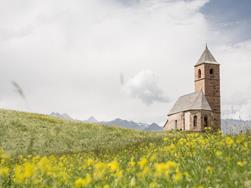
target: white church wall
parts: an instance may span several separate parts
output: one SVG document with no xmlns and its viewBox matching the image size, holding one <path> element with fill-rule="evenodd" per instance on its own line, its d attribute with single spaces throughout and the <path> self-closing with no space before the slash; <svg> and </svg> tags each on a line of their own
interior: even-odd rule
<svg viewBox="0 0 251 188">
<path fill-rule="evenodd" d="M 166 127 L 165 125 L 165 129 L 168 130 L 172 130 L 179 129 L 177 130 L 183 129 L 183 112 L 175 114 L 174 114 L 170 116 L 168 116 L 168 122 Z"/>
<path fill-rule="evenodd" d="M 185 117 L 185 130 L 191 130 L 191 113 L 189 112 L 185 112 L 184 119 Z"/>
</svg>

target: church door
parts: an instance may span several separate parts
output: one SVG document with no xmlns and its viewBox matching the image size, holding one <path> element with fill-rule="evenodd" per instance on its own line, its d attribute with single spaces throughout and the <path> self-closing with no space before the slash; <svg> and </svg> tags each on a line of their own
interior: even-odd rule
<svg viewBox="0 0 251 188">
<path fill-rule="evenodd" d="M 208 127 L 208 117 L 206 116 L 204 116 L 204 127 Z"/>
</svg>

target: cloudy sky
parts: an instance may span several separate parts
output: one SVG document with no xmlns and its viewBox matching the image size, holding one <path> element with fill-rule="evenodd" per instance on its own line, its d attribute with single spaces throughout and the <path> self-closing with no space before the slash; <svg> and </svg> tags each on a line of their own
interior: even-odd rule
<svg viewBox="0 0 251 188">
<path fill-rule="evenodd" d="M 76 119 L 86 119 L 90 116 L 94 116 L 99 120 L 110 120 L 118 117 L 134 121 L 163 123 L 166 119 L 166 115 L 178 96 L 193 92 L 194 86 L 193 67 L 199 58 L 207 42 L 211 51 L 221 65 L 222 112 L 224 118 L 251 119 L 251 0 L 102 0 L 0 0 L 0 108 L 5 108 L 42 113 L 58 112 L 67 113 Z M 23 91 L 23 98 L 13 81 L 17 83 Z"/>
</svg>

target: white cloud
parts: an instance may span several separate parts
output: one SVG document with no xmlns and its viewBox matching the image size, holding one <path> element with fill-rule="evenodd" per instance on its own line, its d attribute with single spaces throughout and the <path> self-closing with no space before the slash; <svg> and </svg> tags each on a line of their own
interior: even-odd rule
<svg viewBox="0 0 251 188">
<path fill-rule="evenodd" d="M 129 96 L 137 98 L 143 100 L 141 101 L 148 105 L 149 105 L 155 102 L 168 102 L 168 98 L 163 96 L 163 92 L 162 89 L 160 89 L 157 83 L 157 79 L 155 74 L 152 71 L 148 70 L 143 70 L 127 81 L 123 87 L 124 90 Z"/>
<path fill-rule="evenodd" d="M 14 0 L 0 1 L 0 103 L 1 107 L 25 110 L 24 106 L 11 87 L 11 81 L 15 80 L 22 86 L 32 111 L 44 113 L 55 111 L 72 115 L 76 118 L 85 119 L 94 114 L 97 119 L 106 120 L 118 117 L 139 121 L 154 122 L 165 121 L 165 116 L 170 108 L 170 104 L 162 101 L 167 101 L 163 94 L 167 94 L 172 103 L 179 96 L 193 91 L 193 67 L 202 52 L 207 41 L 211 50 L 222 65 L 222 99 L 229 95 L 233 95 L 237 87 L 244 91 L 248 88 L 247 84 L 241 84 L 250 78 L 250 63 L 243 63 L 250 60 L 248 43 L 243 46 L 232 46 L 226 43 L 232 39 L 222 40 L 221 31 L 211 27 L 200 10 L 207 2 L 206 0 L 175 1 L 169 0 L 145 0 L 126 6 L 114 0 L 74 0 L 70 1 L 64 0 L 22 1 Z M 128 94 L 152 105 L 150 107 L 145 105 L 139 100 L 135 100 L 123 94 L 120 82 L 125 82 Z M 142 72 L 134 76 L 130 75 L 142 70 L 152 70 L 148 72 Z M 120 73 L 133 77 L 127 81 Z M 232 79 L 234 70 L 238 76 Z M 234 83 L 236 88 L 231 87 Z"/>
<path fill-rule="evenodd" d="M 218 55 L 217 59 L 221 65 L 221 83 L 222 91 L 221 95 L 222 101 L 222 113 L 224 118 L 237 118 L 241 117 L 242 119 L 246 120 L 250 118 L 250 111 L 247 109 L 250 109 L 251 91 L 251 83 L 249 82 L 250 78 L 251 58 L 251 54 L 249 53 L 251 50 L 251 40 L 247 41 L 231 44 L 226 45 L 226 44 L 216 47 L 216 52 Z"/>
</svg>

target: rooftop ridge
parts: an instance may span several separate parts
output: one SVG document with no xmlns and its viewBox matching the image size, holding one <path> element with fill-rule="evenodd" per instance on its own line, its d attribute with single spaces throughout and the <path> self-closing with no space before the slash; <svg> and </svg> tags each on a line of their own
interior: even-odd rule
<svg viewBox="0 0 251 188">
<path fill-rule="evenodd" d="M 180 112 L 190 110 L 211 110 L 211 108 L 203 92 L 204 91 L 197 91 L 199 92 L 195 92 L 184 95 L 179 97 L 178 99 L 171 110 L 169 111 L 168 115 L 174 114 Z"/>
</svg>

